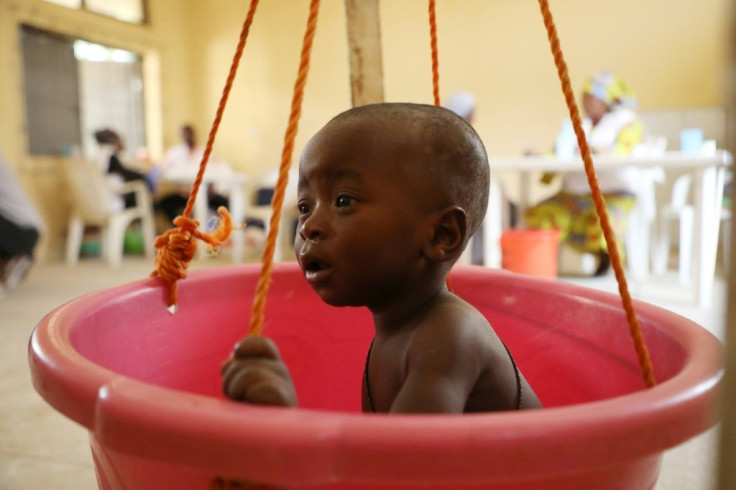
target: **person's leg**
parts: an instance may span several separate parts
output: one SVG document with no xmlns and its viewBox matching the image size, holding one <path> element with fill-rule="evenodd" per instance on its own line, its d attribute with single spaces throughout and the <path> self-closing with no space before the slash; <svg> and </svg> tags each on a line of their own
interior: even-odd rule
<svg viewBox="0 0 736 490">
<path fill-rule="evenodd" d="M 170 222 L 174 220 L 177 216 L 181 214 L 185 207 L 187 202 L 186 198 L 178 194 L 171 194 L 160 199 L 156 204 L 155 208 L 162 211 Z"/>
<path fill-rule="evenodd" d="M 591 198 L 586 204 L 584 212 L 579 220 L 578 233 L 581 238 L 582 249 L 595 254 L 599 261 L 595 276 L 606 275 L 611 265 L 611 259 L 598 215 Z M 624 250 L 623 243 L 627 226 L 628 216 L 635 202 L 634 196 L 626 193 L 610 193 L 603 196 L 606 204 L 606 210 L 613 233 L 616 240 L 617 250 L 621 258 L 624 259 Z"/>
<path fill-rule="evenodd" d="M 532 229 L 548 230 L 553 229 L 559 230 L 560 234 L 559 238 L 561 243 L 567 241 L 572 223 L 579 210 L 578 199 L 574 196 L 564 193 L 560 193 L 528 209 L 524 216 L 524 222 L 526 226 Z"/>
<path fill-rule="evenodd" d="M 25 277 L 33 262 L 33 251 L 40 235 L 35 228 L 21 227 L 0 214 L 0 297 L 16 287 Z"/>
<path fill-rule="evenodd" d="M 4 257 L 7 258 L 19 255 L 25 255 L 32 256 L 33 250 L 39 238 L 39 234 L 37 229 L 21 227 L 0 214 L 0 258 Z"/>
</svg>

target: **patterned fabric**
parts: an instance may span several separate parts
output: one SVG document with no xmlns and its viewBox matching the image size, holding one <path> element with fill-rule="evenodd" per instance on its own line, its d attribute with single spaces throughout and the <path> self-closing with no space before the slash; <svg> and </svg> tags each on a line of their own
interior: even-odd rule
<svg viewBox="0 0 736 490">
<path fill-rule="evenodd" d="M 594 253 L 606 251 L 606 241 L 602 231 L 593 200 L 590 195 L 578 195 L 562 192 L 528 210 L 525 215 L 525 219 L 528 226 L 535 229 L 560 229 L 560 241 L 567 243 L 580 252 Z M 626 229 L 627 217 L 635 202 L 634 196 L 626 193 L 610 193 L 603 195 L 607 206 L 607 212 L 614 232 L 617 238 L 624 236 Z M 623 250 L 619 244 L 619 252 L 623 255 Z"/>
</svg>

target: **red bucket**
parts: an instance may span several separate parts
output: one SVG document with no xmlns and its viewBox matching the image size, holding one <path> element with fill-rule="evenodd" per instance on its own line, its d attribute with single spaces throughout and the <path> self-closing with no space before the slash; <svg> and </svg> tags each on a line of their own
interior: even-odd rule
<svg viewBox="0 0 736 490">
<path fill-rule="evenodd" d="M 503 232 L 501 238 L 502 260 L 502 267 L 507 270 L 537 277 L 553 279 L 557 277 L 557 271 L 559 240 L 559 230 L 511 229 Z"/>
</svg>

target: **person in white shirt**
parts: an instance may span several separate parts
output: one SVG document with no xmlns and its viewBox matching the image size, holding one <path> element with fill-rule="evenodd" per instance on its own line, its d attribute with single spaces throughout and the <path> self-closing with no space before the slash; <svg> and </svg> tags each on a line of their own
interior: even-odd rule
<svg viewBox="0 0 736 490">
<path fill-rule="evenodd" d="M 561 244 L 581 254 L 590 253 L 598 257 L 598 267 L 594 274 L 601 275 L 606 273 L 610 265 L 606 244 L 591 195 L 586 175 L 583 171 L 566 173 L 563 177 L 561 192 L 529 209 L 524 216 L 526 224 L 533 229 L 559 229 Z M 583 88 L 582 106 L 587 117 L 584 124 L 589 145 L 594 154 L 629 155 L 643 139 L 643 127 L 635 110 L 637 104 L 633 93 L 620 78 L 608 71 L 602 71 L 588 79 Z M 619 169 L 597 171 L 599 185 L 604 197 L 609 217 L 616 236 L 621 243 L 627 226 L 628 215 L 635 203 L 634 191 L 639 170 L 633 166 Z M 542 178 L 545 183 L 551 182 L 552 174 L 547 174 Z M 575 154 L 562 148 L 555 148 L 557 152 Z M 558 138 L 558 147 L 562 138 Z"/>
<path fill-rule="evenodd" d="M 116 191 L 120 190 L 125 182 L 138 181 L 145 182 L 152 192 L 152 184 L 145 174 L 126 167 L 120 159 L 120 153 L 125 149 L 123 139 L 115 131 L 106 128 L 94 132 L 94 136 L 99 146 L 97 160 L 100 169 L 106 176 L 107 182 L 111 190 Z M 135 193 L 130 192 L 122 196 L 114 192 L 111 195 L 110 210 L 116 212 L 136 205 Z"/>
<path fill-rule="evenodd" d="M 186 124 L 180 130 L 182 142 L 168 149 L 156 170 L 157 174 L 191 173 L 193 178 L 196 173 L 204 154 L 204 147 L 196 143 L 196 134 L 192 125 Z M 188 199 L 190 188 L 180 186 L 178 190 L 162 197 L 158 200 L 156 207 L 166 215 L 167 219 L 171 221 L 183 212 Z M 209 184 L 207 191 L 208 207 L 214 211 L 220 206 L 229 207 L 228 198 L 216 192 L 213 186 Z M 214 159 L 210 157 L 209 165 Z"/>
</svg>

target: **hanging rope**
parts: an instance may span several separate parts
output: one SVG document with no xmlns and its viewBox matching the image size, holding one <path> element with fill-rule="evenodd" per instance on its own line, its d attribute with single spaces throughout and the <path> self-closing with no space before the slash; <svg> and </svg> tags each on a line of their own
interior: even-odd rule
<svg viewBox="0 0 736 490">
<path fill-rule="evenodd" d="M 288 174 L 301 112 L 301 107 L 309 69 L 311 50 L 316 29 L 320 0 L 311 0 L 306 30 L 304 36 L 298 73 L 294 88 L 290 116 L 285 135 L 279 174 L 272 201 L 272 210 L 269 225 L 269 230 L 261 261 L 262 265 L 256 288 L 251 314 L 249 330 L 249 335 L 260 335 L 263 327 L 264 313 L 268 290 L 270 285 L 274 254 L 286 187 L 288 183 Z"/>
<path fill-rule="evenodd" d="M 439 72 L 438 49 L 437 34 L 436 11 L 436 4 L 435 0 L 429 0 L 428 5 L 430 33 L 430 40 L 432 67 L 433 98 L 435 106 L 439 107 L 441 104 L 439 86 Z M 449 273 L 445 282 L 448 290 L 452 292 L 454 290 Z"/>
<path fill-rule="evenodd" d="M 191 190 L 183 213 L 173 220 L 176 227 L 157 237 L 155 244 L 157 251 L 154 270 L 150 276 L 160 276 L 169 288 L 168 306 L 173 308 L 178 298 L 178 281 L 186 277 L 188 266 L 197 251 L 197 239 L 205 241 L 212 249 L 216 249 L 225 242 L 233 231 L 232 219 L 225 207 L 220 207 L 217 211 L 220 217 L 216 230 L 210 234 L 198 231 L 199 222 L 191 219 L 194 204 L 202 182 L 207 163 L 211 154 L 215 139 L 240 61 L 259 0 L 251 0 L 249 9 L 241 30 L 240 37 L 227 79 L 211 129 L 195 181 Z"/>
<path fill-rule="evenodd" d="M 437 39 L 437 30 L 436 17 L 435 0 L 429 0 L 428 11 L 429 9 L 430 39 L 431 48 L 432 68 L 433 94 L 434 106 L 440 106 L 439 77 L 439 69 Z"/>
<path fill-rule="evenodd" d="M 642 335 L 641 328 L 633 306 L 633 302 L 629 293 L 615 236 L 610 223 L 605 202 L 599 187 L 590 149 L 587 143 L 574 93 L 572 89 L 556 29 L 548 4 L 548 0 L 538 0 L 540 7 L 565 100 L 570 114 L 588 179 L 590 188 L 606 241 L 607 247 L 618 284 L 619 291 L 626 314 L 642 373 L 647 386 L 652 388 L 656 383 L 648 351 Z"/>
</svg>

